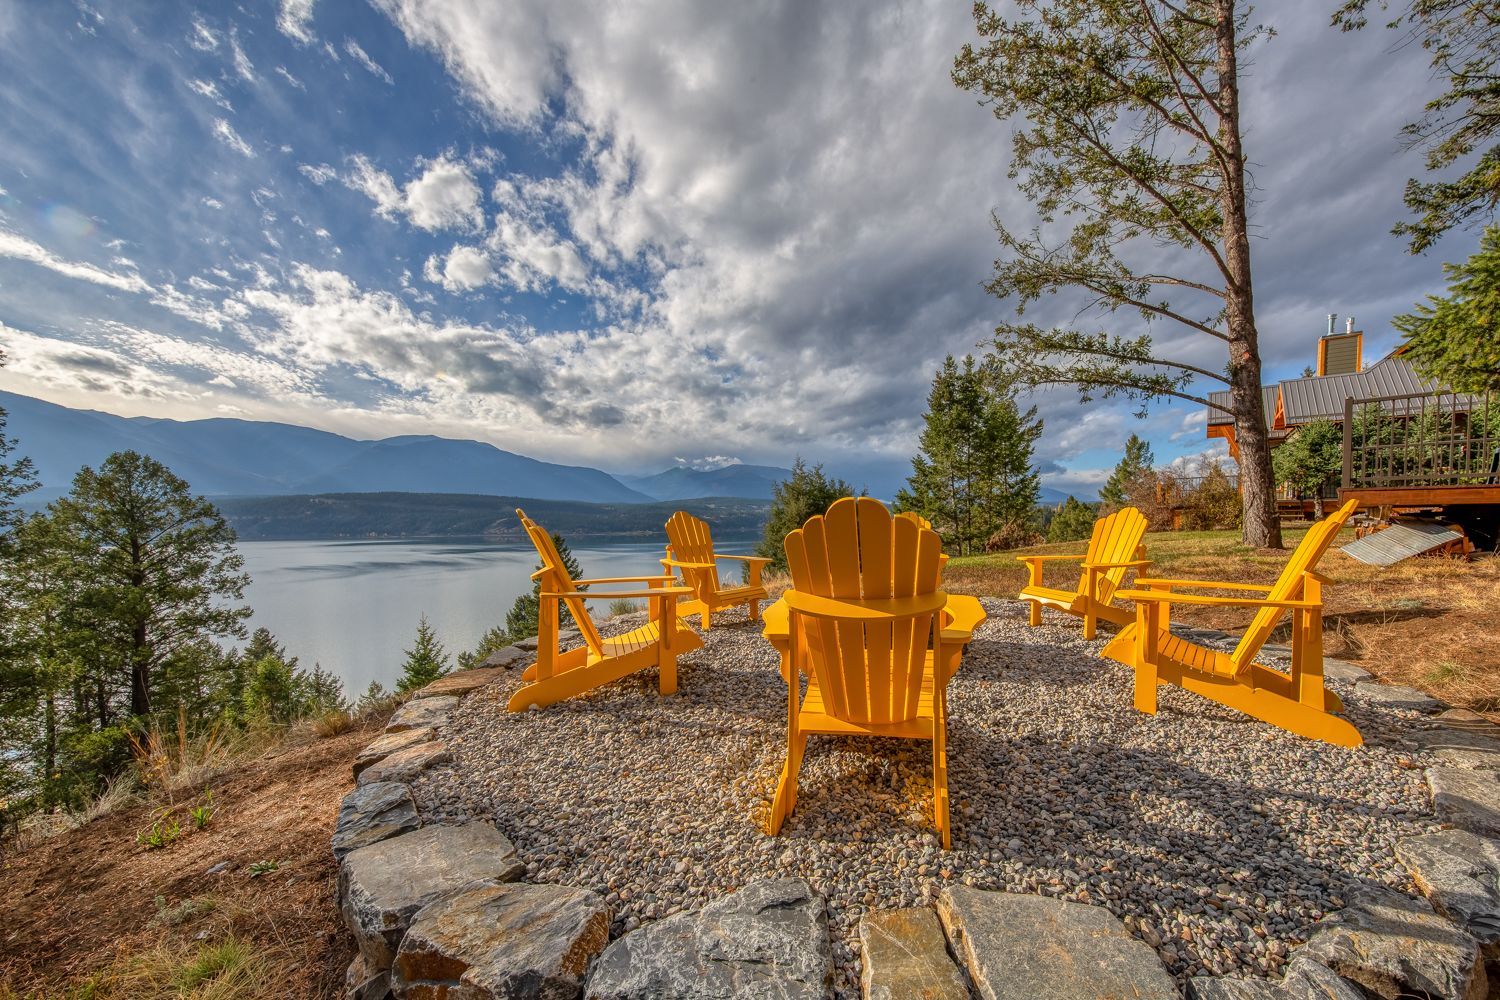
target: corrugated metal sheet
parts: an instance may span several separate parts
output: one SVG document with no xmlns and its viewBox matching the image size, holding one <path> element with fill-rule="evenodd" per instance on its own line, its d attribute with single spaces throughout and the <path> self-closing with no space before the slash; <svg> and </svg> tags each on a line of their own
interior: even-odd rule
<svg viewBox="0 0 1500 1000">
<path fill-rule="evenodd" d="M 1404 358 L 1392 355 L 1385 358 L 1361 372 L 1343 375 L 1286 380 L 1279 384 L 1284 408 L 1284 419 L 1288 425 L 1300 425 L 1316 419 L 1343 420 L 1344 399 L 1351 397 L 1355 399 L 1436 392 L 1440 387 L 1437 382 L 1419 376 Z M 1387 405 L 1387 411 L 1400 412 Z"/>
<path fill-rule="evenodd" d="M 1343 546 L 1340 551 L 1363 563 L 1380 566 L 1389 566 L 1405 559 L 1413 557 L 1462 538 L 1461 534 L 1435 522 L 1421 521 L 1403 521 Z"/>
</svg>

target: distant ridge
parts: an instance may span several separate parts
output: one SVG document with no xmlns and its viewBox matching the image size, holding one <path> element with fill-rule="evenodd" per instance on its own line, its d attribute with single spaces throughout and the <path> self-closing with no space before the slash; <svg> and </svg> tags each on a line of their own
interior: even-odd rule
<svg viewBox="0 0 1500 1000">
<path fill-rule="evenodd" d="M 791 477 L 791 470 L 774 467 L 738 464 L 702 471 L 684 467 L 677 467 L 650 476 L 616 476 L 620 482 L 652 498 L 663 501 L 715 497 L 736 497 L 771 500 L 775 485 Z"/>
<path fill-rule="evenodd" d="M 594 502 L 645 503 L 653 499 L 597 469 L 549 463 L 504 451 L 486 443 L 412 435 L 365 442 L 329 432 L 281 423 L 232 419 L 175 420 L 143 417 L 127 418 L 97 411 L 77 410 L 22 395 L 0 391 L 0 406 L 8 411 L 7 434 L 19 439 L 21 453 L 33 459 L 44 488 L 31 498 L 45 500 L 65 494 L 80 467 L 97 465 L 113 451 L 131 449 L 156 458 L 190 483 L 196 492 L 214 497 L 386 491 L 469 494 Z"/>
</svg>

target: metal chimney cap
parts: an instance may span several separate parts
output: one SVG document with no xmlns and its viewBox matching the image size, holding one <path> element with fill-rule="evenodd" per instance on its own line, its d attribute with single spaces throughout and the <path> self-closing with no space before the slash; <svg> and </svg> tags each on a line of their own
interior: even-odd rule
<svg viewBox="0 0 1500 1000">
<path fill-rule="evenodd" d="M 1354 317 L 1351 315 L 1346 318 L 1346 334 L 1350 334 L 1354 333 Z"/>
<path fill-rule="evenodd" d="M 1335 313 L 1329 313 L 1327 316 L 1327 335 L 1331 336 L 1335 334 L 1337 314 Z"/>
</svg>

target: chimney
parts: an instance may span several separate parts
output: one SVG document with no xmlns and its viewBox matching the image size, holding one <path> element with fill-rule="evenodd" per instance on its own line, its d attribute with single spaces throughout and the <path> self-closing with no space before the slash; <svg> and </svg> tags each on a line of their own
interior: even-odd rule
<svg viewBox="0 0 1500 1000">
<path fill-rule="evenodd" d="M 1354 332 L 1354 318 L 1352 315 L 1346 318 L 1346 326 L 1345 335 L 1352 335 Z"/>
<path fill-rule="evenodd" d="M 1332 336 L 1335 334 L 1337 314 L 1333 313 L 1329 313 L 1327 316 L 1327 336 Z"/>
</svg>

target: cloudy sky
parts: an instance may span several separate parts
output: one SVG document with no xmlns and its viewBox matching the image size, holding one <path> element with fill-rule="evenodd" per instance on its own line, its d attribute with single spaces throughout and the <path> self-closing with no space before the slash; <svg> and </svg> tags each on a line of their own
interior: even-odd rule
<svg viewBox="0 0 1500 1000">
<path fill-rule="evenodd" d="M 629 472 L 733 460 L 787 465 L 797 453 L 880 487 L 910 456 L 930 375 L 944 353 L 971 351 L 1013 308 L 981 290 L 996 252 L 990 210 L 1024 225 L 1029 209 L 1007 178 L 1007 128 L 949 81 L 953 55 L 974 32 L 965 0 L 776 0 L 726 5 L 674 0 L 602 5 L 553 0 L 243 0 L 238 4 L 0 2 L 0 344 L 9 356 L 0 388 L 126 415 L 276 419 L 368 438 L 412 432 L 477 438 L 523 454 Z M 1258 316 L 1270 376 L 1293 376 L 1312 360 L 1326 312 L 1356 315 L 1370 355 L 1394 344 L 1389 318 L 1440 286 L 1440 261 L 1465 256 L 1478 238 L 1462 233 L 1415 259 L 1388 232 L 1420 156 L 1400 150 L 1396 133 L 1433 89 L 1422 54 L 1377 31 L 1342 35 L 1318 3 L 1274 3 L 1259 13 L 1279 34 L 1252 53 L 1243 94 L 1256 186 L 1254 261 Z M 1189 405 L 1158 406 L 1144 422 L 1061 390 L 1036 399 L 1048 424 L 1038 455 L 1050 486 L 1096 486 L 1131 430 L 1151 437 L 1162 461 L 1203 451 L 1202 414 Z M 1077 317 L 1078 302 L 1056 300 L 1032 316 L 1132 331 L 1134 317 Z"/>
</svg>

